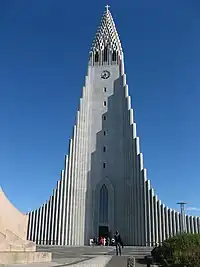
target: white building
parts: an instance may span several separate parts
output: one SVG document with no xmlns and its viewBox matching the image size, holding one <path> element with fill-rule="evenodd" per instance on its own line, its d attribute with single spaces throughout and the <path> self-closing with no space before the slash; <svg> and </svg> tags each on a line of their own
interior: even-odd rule
<svg viewBox="0 0 200 267">
<path fill-rule="evenodd" d="M 64 169 L 61 173 L 61 177 L 49 200 L 38 209 L 29 213 L 28 239 L 35 241 L 39 244 L 78 245 L 88 244 L 91 237 L 112 233 L 117 229 L 121 234 L 126 245 L 153 245 L 180 231 L 182 221 L 179 213 L 166 207 L 157 197 L 147 178 L 146 170 L 143 165 L 143 156 L 140 151 L 139 140 L 136 131 L 136 124 L 134 120 L 134 113 L 131 107 L 131 99 L 129 95 L 124 66 L 124 57 L 119 37 L 110 12 L 107 7 L 103 15 L 100 26 L 97 31 L 89 56 L 88 68 L 79 108 L 76 117 L 76 124 L 73 129 L 73 134 L 69 144 L 69 151 L 66 157 Z M 189 232 L 200 232 L 199 218 L 184 216 L 184 227 Z"/>
</svg>

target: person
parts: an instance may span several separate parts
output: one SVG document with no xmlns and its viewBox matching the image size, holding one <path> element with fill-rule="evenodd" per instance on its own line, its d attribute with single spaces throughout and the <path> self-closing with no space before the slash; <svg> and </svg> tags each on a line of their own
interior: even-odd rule
<svg viewBox="0 0 200 267">
<path fill-rule="evenodd" d="M 96 237 L 94 237 L 93 240 L 93 246 L 95 246 L 97 244 Z"/>
<path fill-rule="evenodd" d="M 100 244 L 101 246 L 104 245 L 104 239 L 102 235 L 100 238 Z"/>
<path fill-rule="evenodd" d="M 121 257 L 121 246 L 123 249 L 123 243 L 120 235 L 118 231 L 117 230 L 114 236 L 115 243 L 116 249 L 116 255 L 118 255 L 118 253 Z"/>
</svg>

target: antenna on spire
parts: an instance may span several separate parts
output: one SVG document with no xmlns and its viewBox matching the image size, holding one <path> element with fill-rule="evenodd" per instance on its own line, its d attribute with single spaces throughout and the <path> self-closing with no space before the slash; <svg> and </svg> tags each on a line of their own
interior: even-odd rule
<svg viewBox="0 0 200 267">
<path fill-rule="evenodd" d="M 104 7 L 106 8 L 106 12 L 108 12 L 110 7 L 111 6 L 107 5 Z"/>
</svg>

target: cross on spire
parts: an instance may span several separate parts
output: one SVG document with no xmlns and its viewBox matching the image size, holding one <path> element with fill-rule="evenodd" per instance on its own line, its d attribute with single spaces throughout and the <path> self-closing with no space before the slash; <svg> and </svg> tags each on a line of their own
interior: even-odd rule
<svg viewBox="0 0 200 267">
<path fill-rule="evenodd" d="M 110 7 L 111 6 L 107 5 L 104 7 L 106 8 L 106 12 L 108 12 Z"/>
</svg>

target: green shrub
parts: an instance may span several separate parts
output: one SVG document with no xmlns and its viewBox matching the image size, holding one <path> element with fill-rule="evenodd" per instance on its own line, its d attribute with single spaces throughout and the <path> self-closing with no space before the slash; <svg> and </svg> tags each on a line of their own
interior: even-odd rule
<svg viewBox="0 0 200 267">
<path fill-rule="evenodd" d="M 161 265 L 164 261 L 171 265 L 172 266 L 182 266 L 195 267 L 200 266 L 200 234 L 192 234 L 182 233 L 184 234 L 179 234 L 164 241 L 162 245 L 154 249 L 154 254 L 157 262 L 161 263 Z"/>
</svg>

